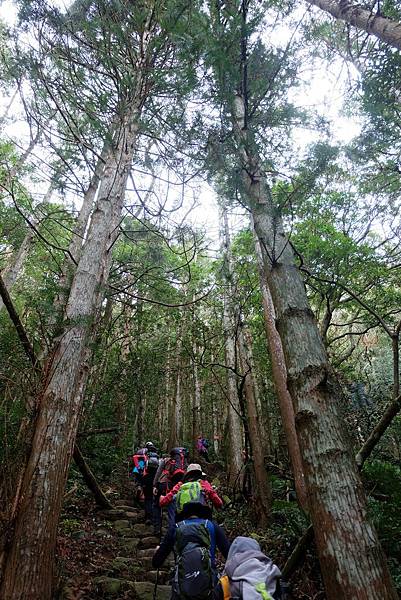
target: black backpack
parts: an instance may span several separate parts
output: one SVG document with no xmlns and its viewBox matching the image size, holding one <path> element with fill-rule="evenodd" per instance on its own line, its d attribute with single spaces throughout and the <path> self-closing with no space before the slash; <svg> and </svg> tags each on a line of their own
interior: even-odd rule
<svg viewBox="0 0 401 600">
<path fill-rule="evenodd" d="M 185 474 L 186 469 L 188 465 L 188 452 L 187 448 L 183 447 L 175 447 L 170 452 L 170 458 L 168 462 L 167 468 L 168 474 L 169 479 L 172 480 L 176 475 L 181 474 Z"/>
<path fill-rule="evenodd" d="M 159 464 L 159 458 L 157 452 L 153 451 L 148 451 L 147 456 L 147 460 L 146 473 L 150 472 L 154 473 L 158 468 Z"/>
<path fill-rule="evenodd" d="M 177 524 L 175 549 L 177 557 L 173 586 L 174 591 L 181 600 L 212 600 L 215 581 L 215 575 L 212 563 L 215 551 L 215 535 L 213 522 L 205 519 L 191 519 L 182 521 Z"/>
</svg>

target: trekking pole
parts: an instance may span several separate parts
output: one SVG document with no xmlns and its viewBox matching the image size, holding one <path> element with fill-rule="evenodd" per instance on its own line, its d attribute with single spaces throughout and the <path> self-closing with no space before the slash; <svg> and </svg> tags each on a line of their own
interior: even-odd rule
<svg viewBox="0 0 401 600">
<path fill-rule="evenodd" d="M 153 600 L 156 600 L 157 596 L 157 592 L 159 576 L 159 569 L 158 567 L 156 574 L 156 579 L 154 587 L 153 598 Z"/>
</svg>

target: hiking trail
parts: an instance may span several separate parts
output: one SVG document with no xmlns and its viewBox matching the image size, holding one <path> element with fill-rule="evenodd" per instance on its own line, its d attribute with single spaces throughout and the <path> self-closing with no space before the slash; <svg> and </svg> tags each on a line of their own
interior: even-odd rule
<svg viewBox="0 0 401 600">
<path fill-rule="evenodd" d="M 110 533 L 110 545 L 113 544 L 114 559 L 111 555 L 109 560 L 104 562 L 103 574 L 87 575 L 91 580 L 86 584 L 85 589 L 77 590 L 75 577 L 70 579 L 63 587 L 61 598 L 65 600 L 89 599 L 93 598 L 143 600 L 169 600 L 171 593 L 171 588 L 168 584 L 169 576 L 174 565 L 174 557 L 169 558 L 158 572 L 152 568 L 152 557 L 156 547 L 159 543 L 159 538 L 154 536 L 152 526 L 145 524 L 144 510 L 136 508 L 131 500 L 116 501 L 114 510 L 97 510 L 93 524 L 99 528 L 98 532 L 102 533 L 102 524 L 106 525 Z M 154 596 L 156 579 L 158 582 L 156 595 Z"/>
</svg>

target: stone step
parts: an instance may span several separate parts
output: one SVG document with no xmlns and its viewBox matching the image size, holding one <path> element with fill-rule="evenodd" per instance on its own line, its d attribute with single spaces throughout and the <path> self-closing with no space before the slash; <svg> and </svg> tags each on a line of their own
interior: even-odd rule
<svg viewBox="0 0 401 600">
<path fill-rule="evenodd" d="M 120 550 L 120 554 L 126 554 L 131 556 L 135 554 L 138 547 L 139 541 L 140 543 L 140 538 L 129 537 L 125 537 L 120 539 L 120 544 L 119 542 Z"/>
<path fill-rule="evenodd" d="M 131 593 L 134 589 L 134 582 L 123 579 L 116 578 L 104 576 L 94 578 L 95 588 L 100 597 L 105 599 L 114 598 L 125 592 L 129 591 L 131 596 Z"/>
<path fill-rule="evenodd" d="M 133 499 L 128 498 L 124 498 L 116 501 L 115 504 L 116 507 L 133 507 L 137 508 L 137 505 Z"/>
<path fill-rule="evenodd" d="M 135 600 L 153 600 L 154 596 L 155 587 L 154 583 L 148 582 L 135 582 L 133 587 L 135 595 Z M 157 585 L 156 596 L 157 600 L 170 600 L 171 594 L 171 587 L 167 585 Z"/>
<path fill-rule="evenodd" d="M 126 512 L 135 514 L 142 518 L 143 516 L 143 511 L 135 507 L 127 505 L 118 505 L 117 507 L 116 505 L 116 510 L 121 510 Z"/>
<path fill-rule="evenodd" d="M 152 570 L 152 556 L 142 556 L 140 559 L 138 556 L 138 561 L 140 561 L 142 565 L 145 570 Z M 174 559 L 168 559 L 164 562 L 163 567 L 164 570 L 169 570 L 173 568 L 174 566 Z"/>
<path fill-rule="evenodd" d="M 154 570 L 150 571 L 147 571 L 146 576 L 147 580 L 153 583 L 157 580 L 159 585 L 160 584 L 168 584 L 170 579 L 172 575 L 172 571 L 170 570 L 164 571 L 166 570 L 152 571 Z"/>
<path fill-rule="evenodd" d="M 133 526 L 133 534 L 139 538 L 146 538 L 152 536 L 153 532 L 153 528 L 149 525 L 145 525 L 144 523 L 135 523 Z"/>
<path fill-rule="evenodd" d="M 150 537 L 145 537 L 141 539 L 138 545 L 138 549 L 152 548 L 154 549 L 159 545 L 160 541 L 158 537 L 154 536 L 148 536 Z"/>
<path fill-rule="evenodd" d="M 152 548 L 139 549 L 139 547 L 138 546 L 137 555 L 138 559 L 141 560 L 143 559 L 141 558 L 153 557 L 155 550 L 156 549 Z"/>
<path fill-rule="evenodd" d="M 133 509 L 129 511 L 119 509 L 115 509 L 98 511 L 97 515 L 101 518 L 106 520 L 113 521 L 125 519 L 141 522 L 144 520 L 140 511 L 136 511 Z"/>
</svg>

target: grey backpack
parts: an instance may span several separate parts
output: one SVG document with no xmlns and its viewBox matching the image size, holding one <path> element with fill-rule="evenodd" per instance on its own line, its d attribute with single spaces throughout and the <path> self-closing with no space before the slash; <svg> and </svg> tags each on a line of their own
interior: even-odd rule
<svg viewBox="0 0 401 600">
<path fill-rule="evenodd" d="M 223 574 L 219 582 L 219 596 L 227 600 L 282 600 L 286 598 L 280 578 L 281 572 L 271 559 L 261 552 L 258 542 L 252 538 L 244 537 L 236 537 L 231 546 Z"/>
</svg>

